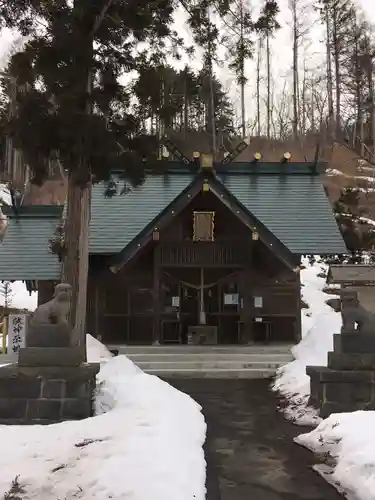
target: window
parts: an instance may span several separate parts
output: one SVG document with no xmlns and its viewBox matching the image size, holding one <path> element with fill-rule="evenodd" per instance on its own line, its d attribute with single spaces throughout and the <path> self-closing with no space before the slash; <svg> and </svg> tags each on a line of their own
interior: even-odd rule
<svg viewBox="0 0 375 500">
<path fill-rule="evenodd" d="M 201 211 L 195 211 L 193 214 L 193 241 L 214 241 L 214 220 L 215 212 Z"/>
<path fill-rule="evenodd" d="M 254 307 L 257 308 L 263 308 L 263 297 L 261 296 L 254 296 Z"/>
</svg>

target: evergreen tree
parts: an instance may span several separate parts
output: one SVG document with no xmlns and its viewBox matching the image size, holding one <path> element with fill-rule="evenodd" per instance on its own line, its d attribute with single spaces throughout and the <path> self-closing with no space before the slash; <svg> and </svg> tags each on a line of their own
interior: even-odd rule
<svg viewBox="0 0 375 500">
<path fill-rule="evenodd" d="M 85 326 L 88 261 L 88 230 L 89 226 L 91 182 L 107 178 L 111 169 L 121 169 L 128 180 L 134 184 L 143 180 L 142 159 L 155 156 L 156 142 L 140 133 L 140 120 L 130 109 L 130 94 L 119 82 L 120 75 L 135 70 L 151 59 L 157 65 L 165 51 L 165 41 L 173 39 L 173 46 L 181 45 L 181 41 L 171 29 L 173 6 L 172 0 L 157 0 L 150 2 L 143 0 L 48 0 L 8 0 L 0 5 L 0 18 L 7 27 L 19 30 L 22 35 L 30 37 L 23 50 L 12 56 L 9 72 L 17 81 L 17 111 L 7 126 L 16 146 L 24 152 L 26 161 L 33 171 L 36 181 L 40 182 L 47 176 L 50 157 L 56 157 L 69 173 L 64 266 L 64 280 L 73 286 L 72 323 L 75 327 L 75 341 L 85 354 Z M 135 50 L 139 42 L 145 42 L 143 51 Z"/>
<path fill-rule="evenodd" d="M 210 84 L 206 68 L 197 73 L 187 67 L 181 71 L 176 71 L 172 67 L 160 65 L 156 67 L 144 67 L 133 88 L 134 95 L 138 101 L 138 113 L 146 123 L 145 130 L 151 129 L 160 135 L 160 120 L 166 130 L 185 131 L 201 130 L 210 133 L 211 125 L 208 115 L 208 110 L 210 106 Z M 226 135 L 233 133 L 233 109 L 227 95 L 218 79 L 214 77 L 213 82 L 214 97 L 213 101 L 216 127 L 216 132 Z"/>
<path fill-rule="evenodd" d="M 257 20 L 254 20 L 250 9 L 250 5 L 243 0 L 234 0 L 228 10 L 225 5 L 218 11 L 222 16 L 226 33 L 221 37 L 220 42 L 224 44 L 228 49 L 229 57 L 229 68 L 235 72 L 237 80 L 241 93 L 241 128 L 242 136 L 245 137 L 246 133 L 245 92 L 245 86 L 248 80 L 245 70 L 246 61 L 253 58 L 254 52 L 254 33 L 257 33 L 261 37 L 277 30 L 280 26 L 276 19 L 279 9 L 277 2 L 273 1 L 266 1 Z"/>
</svg>

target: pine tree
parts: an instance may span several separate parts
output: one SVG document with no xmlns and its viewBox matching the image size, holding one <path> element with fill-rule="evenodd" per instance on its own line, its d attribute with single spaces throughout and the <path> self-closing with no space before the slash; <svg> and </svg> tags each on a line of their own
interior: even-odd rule
<svg viewBox="0 0 375 500">
<path fill-rule="evenodd" d="M 279 7 L 275 1 L 266 1 L 257 20 L 253 19 L 249 4 L 242 0 L 234 0 L 228 10 L 222 8 L 222 14 L 224 25 L 227 29 L 227 34 L 222 37 L 220 42 L 225 44 L 229 50 L 229 68 L 235 72 L 241 95 L 241 128 L 242 136 L 245 137 L 246 133 L 245 90 L 245 86 L 248 80 L 245 70 L 246 61 L 253 58 L 254 54 L 254 33 L 258 33 L 261 37 L 268 33 L 270 34 L 280 27 L 276 19 L 279 12 Z"/>
</svg>

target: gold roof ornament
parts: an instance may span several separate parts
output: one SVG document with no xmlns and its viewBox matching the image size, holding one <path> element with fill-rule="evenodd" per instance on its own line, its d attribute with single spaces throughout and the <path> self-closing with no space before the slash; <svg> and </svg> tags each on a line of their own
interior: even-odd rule
<svg viewBox="0 0 375 500">
<path fill-rule="evenodd" d="M 200 157 L 200 153 L 199 151 L 195 151 L 194 153 L 193 151 L 193 157 L 194 159 L 198 159 Z"/>
<path fill-rule="evenodd" d="M 290 152 L 285 152 L 283 155 L 283 161 L 286 162 L 290 160 L 292 156 Z"/>
<path fill-rule="evenodd" d="M 213 165 L 213 155 L 211 154 L 203 154 L 201 158 L 201 167 L 207 169 L 212 169 Z"/>
<path fill-rule="evenodd" d="M 262 157 L 262 154 L 260 152 L 256 152 L 254 155 L 254 159 L 255 161 L 259 161 Z"/>
</svg>

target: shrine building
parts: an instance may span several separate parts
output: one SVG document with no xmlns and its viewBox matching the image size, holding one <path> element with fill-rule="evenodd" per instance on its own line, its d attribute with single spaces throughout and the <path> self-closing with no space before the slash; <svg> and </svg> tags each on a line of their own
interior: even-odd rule
<svg viewBox="0 0 375 500">
<path fill-rule="evenodd" d="M 143 184 L 137 188 L 125 187 L 120 173 L 114 172 L 110 181 L 93 185 L 89 244 L 90 260 L 88 282 L 87 331 L 107 344 L 185 344 L 197 328 L 201 330 L 203 343 L 220 344 L 245 344 L 249 342 L 298 342 L 301 335 L 301 306 L 300 261 L 302 255 L 327 255 L 348 253 L 323 187 L 321 175 L 326 167 L 318 162 L 294 163 L 286 157 L 279 162 L 265 164 L 257 154 L 252 162 L 234 162 L 231 154 L 221 163 L 197 156 L 192 162 L 183 157 L 176 161 L 169 161 L 162 173 L 150 173 Z M 18 208 L 2 207 L 9 220 L 0 250 L 0 280 L 24 280 L 29 290 L 37 290 L 41 304 L 51 298 L 54 285 L 61 280 L 61 263 L 57 254 L 51 251 L 51 243 L 62 216 L 63 206 L 49 205 L 23 205 Z"/>
</svg>

